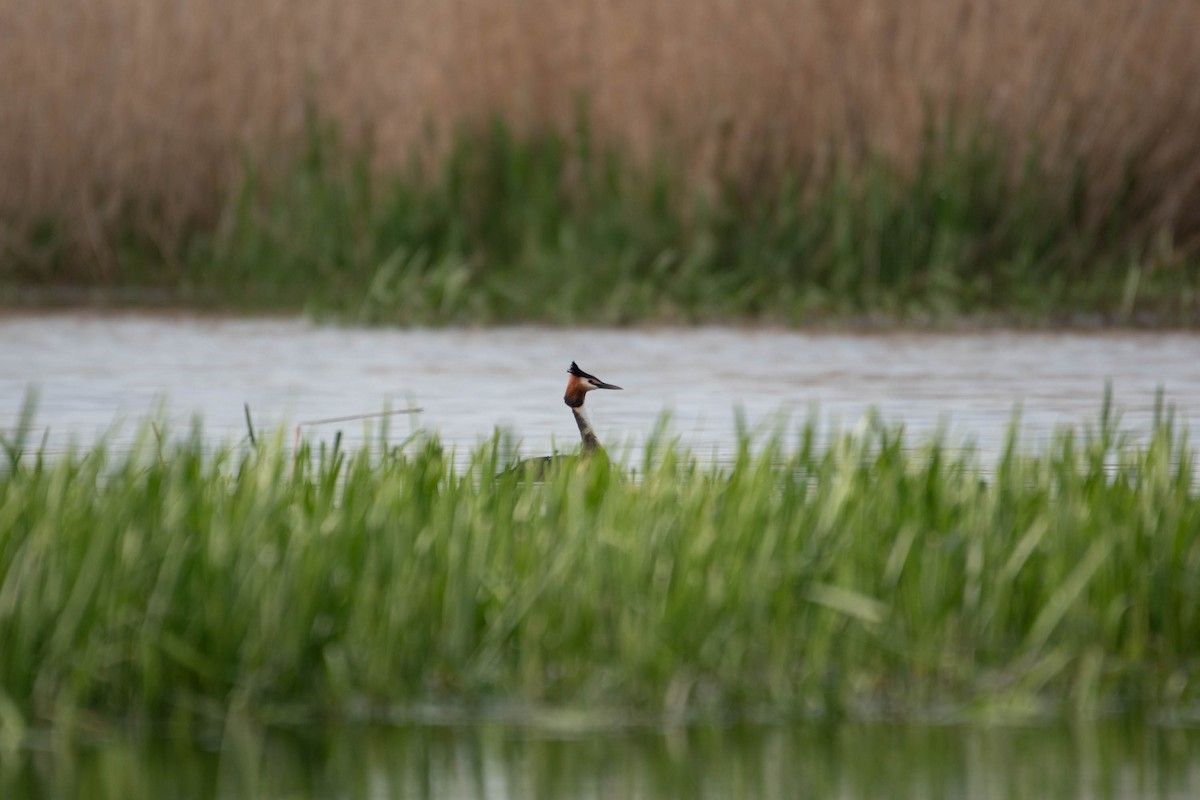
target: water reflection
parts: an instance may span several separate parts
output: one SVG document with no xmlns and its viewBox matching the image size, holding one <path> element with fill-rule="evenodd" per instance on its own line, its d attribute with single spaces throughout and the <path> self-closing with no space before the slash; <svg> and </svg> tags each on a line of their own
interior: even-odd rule
<svg viewBox="0 0 1200 800">
<path fill-rule="evenodd" d="M 13 800 L 44 797 L 133 798 L 285 797 L 294 798 L 419 798 L 423 800 L 545 798 L 898 798 L 1192 798 L 1200 795 L 1200 732 L 1112 722 L 1075 727 L 997 728 L 899 726 L 879 724 L 724 727 L 695 727 L 652 732 L 571 734 L 492 723 L 466 726 L 328 729 L 318 738 L 234 736 L 223 750 L 206 751 L 170 742 L 118 741 L 86 749 L 29 755 L 0 769 L 0 795 Z"/>
<path fill-rule="evenodd" d="M 598 436 L 614 451 L 625 441 L 636 447 L 665 409 L 673 411 L 673 429 L 697 455 L 722 457 L 734 439 L 733 409 L 741 407 L 753 423 L 783 412 L 797 419 L 817 407 L 823 419 L 854 423 L 870 406 L 919 433 L 950 423 L 951 433 L 995 450 L 1017 405 L 1031 434 L 1095 419 L 1108 380 L 1128 427 L 1147 427 L 1158 386 L 1186 419 L 1200 419 L 1200 335 L 1180 333 L 1031 334 L 1010 332 L 852 335 L 733 329 L 559 330 L 532 328 L 429 330 L 328 328 L 299 320 L 218 319 L 143 315 L 105 316 L 69 313 L 0 318 L 0 429 L 13 426 L 27 385 L 41 387 L 38 423 L 50 431 L 52 446 L 74 437 L 89 441 L 122 419 L 137 419 L 165 401 L 178 430 L 198 413 L 214 441 L 244 436 L 243 402 L 249 404 L 260 427 L 417 404 L 426 410 L 415 423 L 438 431 L 449 444 L 465 450 L 500 425 L 521 435 L 525 454 L 549 452 L 553 443 L 574 448 L 579 435 L 560 398 L 570 360 L 627 388 L 588 404 Z M 352 423 L 315 429 L 316 437 L 329 439 L 340 428 L 350 443 L 362 442 L 362 425 Z M 392 423 L 395 440 L 409 433 L 415 421 L 400 417 Z M 129 440 L 136 426 L 128 424 L 111 439 L 115 447 Z"/>
</svg>

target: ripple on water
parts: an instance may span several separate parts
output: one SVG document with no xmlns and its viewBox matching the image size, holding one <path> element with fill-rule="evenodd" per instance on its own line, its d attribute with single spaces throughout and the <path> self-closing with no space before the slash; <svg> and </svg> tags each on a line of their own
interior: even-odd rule
<svg viewBox="0 0 1200 800">
<path fill-rule="evenodd" d="M 114 447 L 129 446 L 140 418 L 159 409 L 177 430 L 199 415 L 214 443 L 244 436 L 243 404 L 249 404 L 259 428 L 412 405 L 425 409 L 418 417 L 392 419 L 396 439 L 418 426 L 438 431 L 446 443 L 463 452 L 501 425 L 517 432 L 528 455 L 576 445 L 576 429 L 561 401 L 566 366 L 573 360 L 627 391 L 589 399 L 594 428 L 611 449 L 637 448 L 665 410 L 671 412 L 673 431 L 700 456 L 727 457 L 735 436 L 734 409 L 742 409 L 752 424 L 763 425 L 783 414 L 797 420 L 816 412 L 823 425 L 852 424 L 872 407 L 919 436 L 947 426 L 953 441 L 972 441 L 986 453 L 998 449 L 1016 407 L 1030 436 L 1041 436 L 1058 425 L 1095 421 L 1108 382 L 1127 428 L 1147 429 L 1159 387 L 1185 421 L 1200 418 L 1200 336 L 1186 333 L 1021 333 L 1015 332 L 838 334 L 725 328 L 568 330 L 522 327 L 491 329 L 369 329 L 322 326 L 296 319 L 235 319 L 169 315 L 60 313 L 0 318 L 0 428 L 14 426 L 27 386 L 39 388 L 38 431 L 48 428 L 52 447 L 109 433 Z M 364 442 L 360 423 L 315 428 L 316 435 L 330 439 L 339 427 L 351 445 Z"/>
</svg>

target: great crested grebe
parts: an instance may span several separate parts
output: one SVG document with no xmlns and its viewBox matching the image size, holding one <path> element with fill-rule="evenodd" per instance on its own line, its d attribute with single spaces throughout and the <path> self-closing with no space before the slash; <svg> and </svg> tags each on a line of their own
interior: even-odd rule
<svg viewBox="0 0 1200 800">
<path fill-rule="evenodd" d="M 621 390 L 622 387 L 606 383 L 580 369 L 573 361 L 568 369 L 569 377 L 563 400 L 571 410 L 581 435 L 584 457 L 602 449 L 586 417 L 583 408 L 587 393 L 595 389 Z M 519 474 L 526 474 L 539 480 L 545 477 L 550 466 L 562 459 L 573 459 L 573 456 L 551 455 L 522 460 L 511 466 L 508 471 Z"/>
<path fill-rule="evenodd" d="M 580 369 L 573 360 L 568 371 L 569 377 L 564 396 L 564 403 L 571 409 L 579 430 L 585 452 L 592 452 L 601 447 L 586 417 L 583 408 L 587 393 L 595 389 L 621 390 L 622 387 L 606 383 Z"/>
</svg>

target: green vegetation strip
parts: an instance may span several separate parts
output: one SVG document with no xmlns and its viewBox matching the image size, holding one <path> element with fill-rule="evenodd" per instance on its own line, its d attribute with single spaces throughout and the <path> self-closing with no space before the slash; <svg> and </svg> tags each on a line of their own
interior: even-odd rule
<svg viewBox="0 0 1200 800">
<path fill-rule="evenodd" d="M 634 470 L 606 460 L 560 461 L 541 482 L 505 465 L 512 443 L 500 435 L 457 461 L 434 439 L 348 453 L 334 445 L 291 452 L 284 434 L 213 452 L 197 433 L 172 443 L 149 430 L 131 454 L 105 447 L 43 457 L 8 439 L 0 475 L 0 724 L 6 736 L 70 720 L 152 720 L 185 727 L 218 721 L 232 708 L 277 720 L 410 713 L 419 707 L 577 709 L 628 719 L 816 715 L 1195 713 L 1200 695 L 1200 493 L 1193 449 L 1165 415 L 1150 435 L 1133 442 L 1106 415 L 1096 427 L 1061 432 L 1038 449 L 1011 445 L 988 461 L 933 438 L 915 443 L 879 422 L 823 441 L 812 427 L 742 444 L 730 465 L 703 464 L 660 437 Z"/>
<path fill-rule="evenodd" d="M 1053 173 L 1039 165 L 1036 149 L 1026 166 L 1013 165 L 1012 148 L 994 136 L 944 126 L 931 130 L 909 168 L 867 155 L 776 171 L 737 184 L 714 175 L 703 191 L 680 167 L 639 168 L 619 152 L 595 147 L 585 124 L 569 136 L 546 133 L 517 138 L 503 125 L 462 134 L 449 154 L 437 162 L 389 172 L 372 167 L 369 154 L 350 154 L 335 133 L 314 120 L 305 152 L 289 167 L 266 174 L 252 167 L 211 218 L 166 237 L 147 219 L 127 218 L 110 231 L 112 263 L 95 264 L 94 248 L 75 246 L 69 230 L 48 220 L 6 237 L 22 244 L 0 253 L 12 267 L 0 285 L 0 301 L 79 301 L 92 289 L 132 303 L 295 311 L 361 323 L 444 324 L 542 321 L 559 324 L 757 320 L 790 325 L 866 320 L 935 323 L 973 317 L 1022 324 L 1083 321 L 1187 326 L 1200 322 L 1200 261 L 1166 229 L 1140 219 L 1136 179 L 1103 208 L 1087 202 L 1087 175 L 1063 166 Z"/>
</svg>

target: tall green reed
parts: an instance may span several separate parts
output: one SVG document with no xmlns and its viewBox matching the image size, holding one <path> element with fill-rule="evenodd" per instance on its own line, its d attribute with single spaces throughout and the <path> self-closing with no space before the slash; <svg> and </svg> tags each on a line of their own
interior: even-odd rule
<svg viewBox="0 0 1200 800">
<path fill-rule="evenodd" d="M 184 300 L 258 308 L 307 308 L 313 313 L 372 323 L 715 321 L 752 318 L 794 324 L 875 314 L 895 320 L 935 320 L 996 312 L 1018 321 L 1061 319 L 1080 312 L 1127 322 L 1146 318 L 1187 324 L 1196 318 L 1196 270 L 1121 221 L 1125 209 L 1117 202 L 1102 216 L 1084 213 L 1081 172 L 1074 187 L 1050 180 L 1032 155 L 1025 170 L 1014 178 L 1004 143 L 981 130 L 931 126 L 913 170 L 898 170 L 881 158 L 866 157 L 817 171 L 812 165 L 770 176 L 752 187 L 716 181 L 710 191 L 698 192 L 666 161 L 646 170 L 617 151 L 594 146 L 585 119 L 570 136 L 551 132 L 518 137 L 502 123 L 462 132 L 445 160 L 384 175 L 370 166 L 370 153 L 350 153 L 333 130 L 313 114 L 306 151 L 290 170 L 268 179 L 251 167 L 241 187 L 228 199 L 219 225 L 191 236 L 176 259 L 180 271 L 162 273 Z"/>
<path fill-rule="evenodd" d="M 103 445 L 48 458 L 24 455 L 0 476 L 0 719 L 7 732 L 77 720 L 156 719 L 185 729 L 218 723 L 234 707 L 283 723 L 320 716 L 392 715 L 430 704 L 531 708 L 564 706 L 637 719 L 772 715 L 1098 714 L 1113 711 L 1193 713 L 1198 699 L 1191 678 L 1200 662 L 1200 490 L 1188 437 L 1165 414 L 1148 438 L 1126 438 L 1110 416 L 1085 432 L 1064 430 L 1039 449 L 1011 441 L 993 465 L 936 437 L 916 442 L 878 421 L 823 442 L 811 427 L 742 445 L 732 465 L 707 465 L 669 441 L 656 441 L 634 475 L 605 458 L 559 462 L 540 483 L 506 467 L 504 436 L 474 448 L 463 465 L 434 438 L 353 452 L 305 443 L 294 455 L 281 434 L 211 454 L 197 429 L 175 440 L 145 434 L 135 451 L 120 454 Z"/>
</svg>

